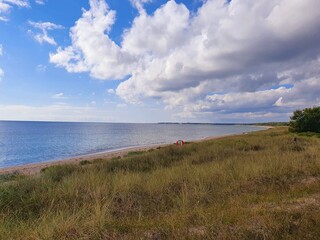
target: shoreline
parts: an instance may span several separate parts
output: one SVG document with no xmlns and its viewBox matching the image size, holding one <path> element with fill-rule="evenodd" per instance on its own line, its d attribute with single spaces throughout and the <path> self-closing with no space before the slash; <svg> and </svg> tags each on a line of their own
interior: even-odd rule
<svg viewBox="0 0 320 240">
<path fill-rule="evenodd" d="M 154 144 L 118 149 L 107 151 L 72 157 L 56 160 L 51 160 L 43 162 L 35 163 L 28 164 L 24 165 L 0 168 L 0 175 L 11 174 L 16 173 L 26 175 L 34 175 L 38 173 L 43 169 L 52 166 L 68 164 L 78 164 L 82 161 L 86 160 L 91 161 L 101 158 L 107 160 L 118 157 L 122 157 L 133 151 L 141 151 L 145 152 L 151 149 L 155 149 L 161 147 L 166 147 L 175 143 L 164 143 L 162 144 Z M 242 132 L 244 133 L 222 135 L 218 136 L 212 136 L 190 141 L 191 142 L 200 142 L 228 137 L 240 136 L 244 134 L 248 134 L 248 132 Z M 257 131 L 264 131 L 273 127 L 268 126 L 264 126 L 267 128 Z"/>
<path fill-rule="evenodd" d="M 51 160 L 37 163 L 32 163 L 18 166 L 6 167 L 0 169 L 0 174 L 8 174 L 17 173 L 25 175 L 33 175 L 39 173 L 43 169 L 47 167 L 66 164 L 78 164 L 84 160 L 92 161 L 101 158 L 108 160 L 118 157 L 122 157 L 130 152 L 135 151 L 146 151 L 160 147 L 171 145 L 172 144 L 156 144 L 152 145 L 146 145 L 134 147 L 130 147 L 126 148 L 107 151 L 89 154 L 76 156 L 62 159 L 55 160 Z"/>
</svg>

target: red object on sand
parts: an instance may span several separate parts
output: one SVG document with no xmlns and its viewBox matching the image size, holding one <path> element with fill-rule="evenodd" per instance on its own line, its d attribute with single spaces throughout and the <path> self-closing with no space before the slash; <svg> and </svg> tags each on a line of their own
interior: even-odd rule
<svg viewBox="0 0 320 240">
<path fill-rule="evenodd" d="M 178 140 L 176 143 L 176 145 L 180 145 L 181 146 L 185 144 L 183 140 Z"/>
</svg>

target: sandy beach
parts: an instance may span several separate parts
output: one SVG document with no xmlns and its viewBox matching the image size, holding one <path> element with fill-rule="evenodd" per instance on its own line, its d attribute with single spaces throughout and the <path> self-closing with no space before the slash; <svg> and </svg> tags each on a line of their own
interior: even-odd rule
<svg viewBox="0 0 320 240">
<path fill-rule="evenodd" d="M 11 167 L 0 169 L 0 174 L 8 174 L 17 173 L 27 175 L 33 175 L 39 173 L 42 169 L 50 166 L 68 164 L 78 164 L 82 161 L 86 160 L 88 161 L 92 161 L 96 159 L 111 159 L 117 157 L 121 157 L 126 155 L 130 152 L 135 151 L 147 151 L 151 149 L 154 149 L 167 146 L 172 144 L 165 143 L 167 144 L 156 144 L 143 146 L 131 147 L 123 149 L 111 151 L 97 153 L 86 155 L 82 155 L 74 157 L 58 160 L 49 161 L 38 163 L 29 164 L 18 166 Z M 233 134 L 220 136 L 216 136 L 208 137 L 201 139 L 190 141 L 193 142 L 197 142 L 209 140 L 218 139 L 226 137 L 230 137 L 245 134 L 247 133 L 243 133 L 241 134 Z M 271 127 L 266 127 L 269 128 Z"/>
</svg>

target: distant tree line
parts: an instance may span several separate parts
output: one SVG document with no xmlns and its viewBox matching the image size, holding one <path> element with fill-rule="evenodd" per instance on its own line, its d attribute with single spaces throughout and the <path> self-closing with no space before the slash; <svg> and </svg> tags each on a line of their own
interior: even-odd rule
<svg viewBox="0 0 320 240">
<path fill-rule="evenodd" d="M 298 110 L 294 111 L 292 116 L 290 118 L 291 120 L 289 124 L 289 131 L 294 132 L 300 133 L 303 132 L 311 132 L 320 133 L 320 107 L 315 107 L 311 108 L 306 108 L 302 110 Z"/>
<path fill-rule="evenodd" d="M 266 122 L 262 123 L 256 123 L 250 125 L 265 126 L 288 126 L 289 124 L 289 122 Z"/>
</svg>

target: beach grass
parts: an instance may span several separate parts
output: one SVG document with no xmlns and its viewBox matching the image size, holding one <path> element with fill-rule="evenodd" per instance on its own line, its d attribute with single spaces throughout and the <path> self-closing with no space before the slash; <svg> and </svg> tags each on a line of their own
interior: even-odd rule
<svg viewBox="0 0 320 240">
<path fill-rule="evenodd" d="M 22 176 L 18 174 L 4 175 L 0 176 L 0 239 L 228 239 L 320 239 L 320 139 L 316 134 L 296 135 L 289 133 L 287 127 L 277 127 L 268 130 L 218 139 L 192 143 L 182 146 L 174 145 L 146 152 L 132 152 L 121 158 L 115 158 L 110 160 L 98 159 L 92 162 L 84 161 L 76 165 L 63 165 L 48 167 L 35 176 Z"/>
</svg>

